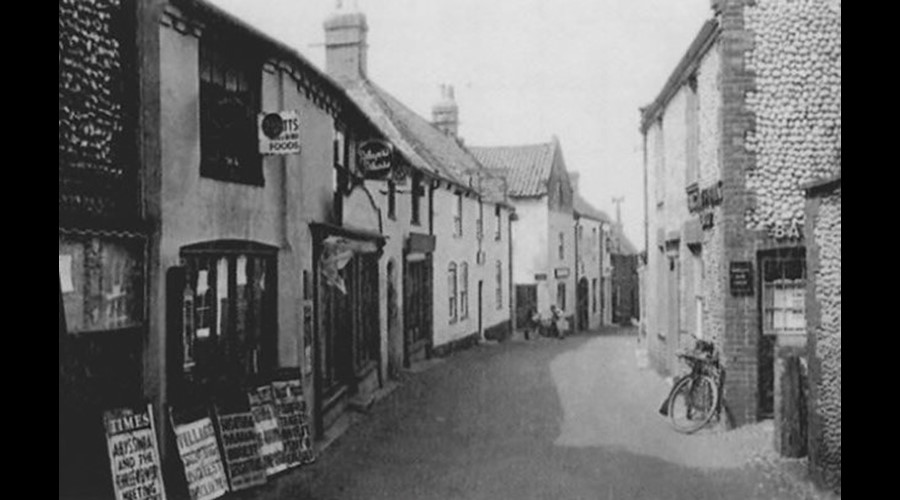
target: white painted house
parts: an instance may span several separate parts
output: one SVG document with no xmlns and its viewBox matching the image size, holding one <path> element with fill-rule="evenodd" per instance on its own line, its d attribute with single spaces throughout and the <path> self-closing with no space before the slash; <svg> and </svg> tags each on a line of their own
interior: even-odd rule
<svg viewBox="0 0 900 500">
<path fill-rule="evenodd" d="M 384 309 L 382 331 L 386 333 L 387 358 L 391 372 L 425 358 L 477 342 L 486 337 L 504 337 L 510 330 L 510 217 L 513 211 L 499 183 L 456 138 L 458 112 L 451 88 L 444 88 L 442 99 L 434 108 L 432 121 L 425 119 L 369 79 L 367 73 L 367 22 L 364 14 L 358 12 L 336 13 L 325 22 L 327 73 L 337 80 L 351 98 L 393 147 L 395 167 L 406 172 L 405 178 L 388 181 L 367 181 L 367 185 L 384 216 L 387 241 L 380 264 L 381 286 L 387 299 Z"/>
<path fill-rule="evenodd" d="M 516 324 L 525 324 L 531 310 L 536 310 L 544 317 L 549 317 L 552 305 L 556 305 L 568 319 L 570 326 L 574 325 L 576 301 L 575 232 L 573 209 L 573 193 L 559 141 L 554 137 L 551 142 L 531 145 L 495 147 L 474 147 L 470 149 L 484 166 L 507 179 L 509 196 L 515 208 L 518 221 L 513 228 L 513 280 L 516 292 Z"/>
</svg>

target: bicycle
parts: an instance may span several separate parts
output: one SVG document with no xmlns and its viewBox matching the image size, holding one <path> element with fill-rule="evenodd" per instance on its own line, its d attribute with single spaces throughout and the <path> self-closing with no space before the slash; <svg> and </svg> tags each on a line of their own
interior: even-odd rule
<svg viewBox="0 0 900 500">
<path fill-rule="evenodd" d="M 690 372 L 677 379 L 660 412 L 667 415 L 673 428 L 679 432 L 690 434 L 696 432 L 708 424 L 720 411 L 722 391 L 721 387 L 724 371 L 720 363 L 718 354 L 713 343 L 696 338 L 694 350 L 678 352 L 678 357 L 684 360 L 690 368 Z"/>
</svg>

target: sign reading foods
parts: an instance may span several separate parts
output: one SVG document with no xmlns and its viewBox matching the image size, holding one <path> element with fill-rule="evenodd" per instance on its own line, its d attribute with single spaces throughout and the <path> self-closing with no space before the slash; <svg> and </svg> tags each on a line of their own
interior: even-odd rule
<svg viewBox="0 0 900 500">
<path fill-rule="evenodd" d="M 300 152 L 300 119 L 297 111 L 281 111 L 270 113 L 260 113 L 258 119 L 258 128 L 259 150 L 260 154 L 275 155 L 295 154 Z"/>
<path fill-rule="evenodd" d="M 382 140 L 369 140 L 361 143 L 357 149 L 357 155 L 359 168 L 362 175 L 368 179 L 384 179 L 388 177 L 391 172 L 393 161 L 393 148 L 390 143 Z"/>
</svg>

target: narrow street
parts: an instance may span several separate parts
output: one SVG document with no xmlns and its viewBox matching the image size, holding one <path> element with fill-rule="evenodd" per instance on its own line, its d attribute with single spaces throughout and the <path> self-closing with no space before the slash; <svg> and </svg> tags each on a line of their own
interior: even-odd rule
<svg viewBox="0 0 900 500">
<path fill-rule="evenodd" d="M 718 428 L 691 436 L 678 435 L 656 411 L 667 390 L 666 382 L 650 370 L 638 368 L 633 329 L 570 337 L 562 341 L 545 338 L 484 345 L 454 355 L 421 373 L 407 374 L 402 386 L 374 407 L 371 413 L 326 450 L 316 464 L 277 479 L 251 498 L 312 499 L 702 499 L 817 498 L 803 479 L 802 464 L 771 458 L 771 426 L 764 423 L 728 432 Z"/>
</svg>

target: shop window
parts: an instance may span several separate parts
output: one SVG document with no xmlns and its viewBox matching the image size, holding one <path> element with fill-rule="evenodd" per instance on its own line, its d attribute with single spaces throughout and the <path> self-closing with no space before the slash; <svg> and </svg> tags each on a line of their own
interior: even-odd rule
<svg viewBox="0 0 900 500">
<path fill-rule="evenodd" d="M 59 235 L 59 276 L 68 332 L 73 333 L 120 330 L 140 327 L 144 322 L 144 284 L 143 277 L 145 244 L 140 238 L 130 239 L 91 236 Z"/>
<path fill-rule="evenodd" d="M 805 258 L 801 251 L 792 250 L 766 256 L 761 259 L 763 289 L 762 293 L 764 333 L 771 335 L 794 334 L 806 334 L 805 307 L 806 279 L 806 267 Z"/>
<path fill-rule="evenodd" d="M 448 295 L 449 299 L 448 306 L 448 310 L 449 322 L 452 324 L 458 320 L 458 305 L 457 301 L 458 299 L 457 295 L 458 291 L 458 271 L 456 263 L 450 263 L 448 267 Z"/>
<path fill-rule="evenodd" d="M 184 371 L 193 381 L 203 384 L 214 382 L 241 383 L 263 370 L 274 368 L 275 352 L 275 252 L 262 245 L 228 242 L 224 244 L 206 244 L 182 249 L 182 259 L 185 269 L 185 284 L 182 296 L 182 357 Z"/>
<path fill-rule="evenodd" d="M 566 311 L 566 286 L 565 282 L 559 282 L 557 285 L 557 307 L 562 311 Z"/>
<path fill-rule="evenodd" d="M 241 54 L 246 54 L 246 49 L 236 50 L 232 47 L 203 38 L 200 43 L 200 120 L 201 176 L 220 180 L 255 185 L 264 184 L 261 156 L 258 152 L 256 128 L 256 118 L 260 110 L 259 101 L 261 70 L 260 63 Z"/>
</svg>

